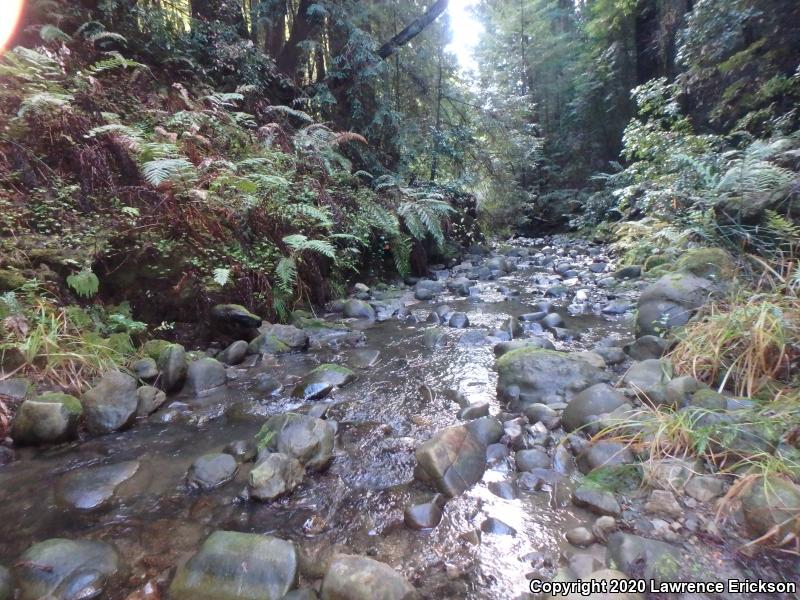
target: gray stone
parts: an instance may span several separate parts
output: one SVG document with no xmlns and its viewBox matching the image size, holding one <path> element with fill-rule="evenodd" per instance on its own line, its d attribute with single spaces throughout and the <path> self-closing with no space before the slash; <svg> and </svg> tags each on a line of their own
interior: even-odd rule
<svg viewBox="0 0 800 600">
<path fill-rule="evenodd" d="M 127 461 L 116 464 L 85 468 L 71 472 L 61 477 L 56 486 L 55 497 L 59 503 L 70 508 L 81 510 L 93 510 L 101 507 L 112 499 L 118 487 L 135 476 L 139 469 L 139 461 Z"/>
<path fill-rule="evenodd" d="M 500 498 L 507 500 L 512 500 L 519 497 L 518 489 L 514 483 L 510 481 L 495 481 L 487 483 L 487 487 L 491 493 Z"/>
<path fill-rule="evenodd" d="M 549 406 L 548 405 L 536 403 L 525 407 L 524 414 L 532 424 L 542 422 L 549 430 L 554 423 L 560 422 L 560 418 L 556 410 Z"/>
<path fill-rule="evenodd" d="M 596 519 L 592 527 L 592 533 L 598 542 L 602 543 L 606 543 L 609 535 L 618 529 L 618 525 L 616 520 L 614 517 L 606 515 L 607 516 L 601 516 Z"/>
<path fill-rule="evenodd" d="M 596 514 L 617 517 L 621 516 L 621 509 L 613 494 L 609 492 L 596 487 L 583 485 L 579 487 L 573 492 L 572 499 L 573 503 L 580 508 L 584 508 Z"/>
<path fill-rule="evenodd" d="M 298 574 L 298 553 L 293 543 L 266 535 L 221 531 L 215 531 L 204 543 L 199 551 L 183 567 L 179 568 L 169 590 L 170 600 L 280 600 L 291 590 L 297 586 Z"/>
<path fill-rule="evenodd" d="M 607 365 L 615 365 L 623 363 L 627 357 L 622 348 L 614 347 L 596 347 L 591 351 L 602 357 Z"/>
<path fill-rule="evenodd" d="M 249 343 L 243 340 L 237 340 L 224 349 L 217 357 L 220 362 L 233 366 L 241 364 L 244 360 L 248 352 Z"/>
<path fill-rule="evenodd" d="M 770 534 L 771 541 L 780 542 L 790 533 L 800 537 L 800 519 L 797 518 L 800 513 L 800 487 L 789 481 L 778 476 L 772 476 L 757 478 L 741 496 L 743 513 L 749 534 L 755 539 Z"/>
<path fill-rule="evenodd" d="M 596 468 L 622 465 L 632 463 L 634 459 L 633 455 L 628 446 L 622 443 L 608 440 L 599 440 L 592 443 L 582 450 L 578 456 L 577 461 L 578 466 L 582 473 L 587 474 Z"/>
<path fill-rule="evenodd" d="M 134 362 L 131 366 L 131 368 L 135 376 L 141 381 L 148 383 L 154 382 L 158 378 L 159 373 L 156 361 L 150 357 L 146 357 Z"/>
<path fill-rule="evenodd" d="M 334 431 L 329 422 L 310 416 L 293 413 L 285 413 L 270 418 L 262 427 L 258 435 L 259 439 L 269 439 L 265 447 L 296 459 L 309 471 L 319 471 L 327 468 L 331 460 L 334 444 Z"/>
<path fill-rule="evenodd" d="M 667 402 L 672 406 L 678 408 L 682 408 L 691 405 L 692 396 L 697 391 L 708 387 L 690 376 L 682 376 L 670 380 L 666 385 L 665 393 Z"/>
<path fill-rule="evenodd" d="M 650 495 L 644 507 L 645 511 L 651 514 L 662 515 L 674 519 L 680 517 L 683 513 L 683 509 L 676 499 L 672 492 L 664 490 L 653 490 Z"/>
<path fill-rule="evenodd" d="M 547 329 L 552 330 L 556 328 L 560 328 L 564 326 L 564 320 L 559 314 L 555 313 L 550 313 L 544 317 L 541 321 L 542 325 Z"/>
<path fill-rule="evenodd" d="M 376 316 L 374 308 L 367 302 L 355 299 L 350 299 L 345 302 L 343 311 L 345 318 L 352 318 L 374 320 Z"/>
<path fill-rule="evenodd" d="M 438 491 L 450 497 L 458 496 L 481 479 L 486 468 L 486 446 L 465 426 L 452 426 L 439 431 L 429 440 L 420 445 L 416 451 L 417 466 L 415 470 L 415 477 L 436 487 Z"/>
<path fill-rule="evenodd" d="M 620 532 L 609 535 L 607 548 L 608 556 L 619 569 L 630 577 L 642 577 L 646 579 L 652 579 L 659 583 L 663 581 L 680 581 L 681 564 L 686 560 L 679 548 L 666 543 Z"/>
<path fill-rule="evenodd" d="M 409 528 L 417 530 L 430 529 L 437 527 L 442 518 L 442 506 L 445 500 L 443 496 L 437 495 L 431 502 L 408 506 L 404 513 L 404 522 Z"/>
<path fill-rule="evenodd" d="M 472 284 L 470 280 L 464 277 L 448 280 L 447 286 L 448 290 L 452 293 L 457 295 L 466 297 L 470 295 L 470 288 Z"/>
<path fill-rule="evenodd" d="M 259 373 L 254 380 L 254 386 L 257 391 L 270 396 L 274 396 L 282 392 L 283 386 L 272 374 L 266 373 Z"/>
<path fill-rule="evenodd" d="M 550 469 L 552 465 L 552 460 L 544 450 L 537 448 L 518 450 L 515 455 L 516 466 L 519 471 L 531 471 L 538 468 L 543 469 Z"/>
<path fill-rule="evenodd" d="M 702 388 L 697 390 L 693 393 L 689 402 L 689 406 L 710 410 L 717 410 L 721 411 L 727 409 L 727 398 L 721 394 L 711 389 Z"/>
<path fill-rule="evenodd" d="M 510 317 L 501 325 L 500 330 L 507 333 L 511 339 L 519 338 L 523 337 L 524 333 L 524 329 L 521 322 L 516 317 Z"/>
<path fill-rule="evenodd" d="M 488 402 L 477 402 L 463 408 L 459 411 L 458 416 L 459 419 L 468 421 L 487 416 L 489 415 L 490 406 Z"/>
<path fill-rule="evenodd" d="M 625 396 L 607 384 L 601 383 L 592 386 L 575 395 L 569 402 L 562 415 L 562 422 L 566 431 L 571 431 L 583 428 L 595 421 L 597 416 L 612 412 L 627 402 Z"/>
<path fill-rule="evenodd" d="M 186 352 L 183 346 L 176 344 L 169 344 L 160 353 L 157 364 L 161 375 L 159 382 L 161 387 L 168 393 L 176 392 L 181 389 L 185 381 L 188 368 Z"/>
<path fill-rule="evenodd" d="M 488 534 L 499 535 L 516 536 L 517 531 L 512 527 L 498 518 L 489 517 L 483 521 L 481 525 L 481 531 Z"/>
<path fill-rule="evenodd" d="M 136 416 L 146 416 L 151 414 L 160 408 L 166 400 L 166 395 L 163 391 L 151 386 L 142 386 L 137 389 L 137 405 Z"/>
<path fill-rule="evenodd" d="M 656 359 L 651 359 L 634 363 L 621 379 L 622 384 L 634 390 L 639 396 L 643 396 L 650 404 L 655 405 L 663 404 L 667 401 L 666 394 L 666 384 L 670 381 L 672 369 L 668 362 Z"/>
<path fill-rule="evenodd" d="M 651 359 L 659 359 L 664 355 L 668 348 L 668 342 L 662 337 L 655 335 L 645 335 L 640 337 L 633 342 L 624 346 L 624 352 L 634 360 L 639 361 L 643 361 Z"/>
<path fill-rule="evenodd" d="M 96 598 L 102 596 L 105 589 L 111 587 L 111 580 L 119 574 L 121 566 L 118 554 L 109 544 L 103 542 L 54 538 L 35 544 L 23 554 L 12 569 L 12 574 L 18 590 L 19 600 L 40 600 L 44 598 L 56 600 L 68 600 Z"/>
<path fill-rule="evenodd" d="M 485 446 L 498 442 L 503 435 L 503 426 L 498 419 L 490 416 L 485 416 L 473 420 L 466 424 L 466 427 L 479 442 Z"/>
<path fill-rule="evenodd" d="M 309 334 L 303 330 L 290 325 L 270 324 L 266 324 L 258 329 L 259 334 L 249 345 L 248 352 L 252 354 L 280 354 L 290 352 L 303 351 L 307 349 L 309 345 Z"/>
<path fill-rule="evenodd" d="M 522 348 L 508 353 L 497 360 L 498 380 L 498 396 L 508 402 L 511 410 L 523 410 L 527 406 L 535 403 L 550 404 L 567 400 L 577 393 L 595 384 L 609 381 L 609 375 L 603 371 L 591 366 L 587 362 L 564 353 L 532 348 Z M 517 397 L 511 394 L 512 388 L 519 391 Z"/>
<path fill-rule="evenodd" d="M 227 384 L 227 377 L 224 365 L 215 359 L 206 357 L 189 363 L 185 387 L 186 391 L 196 396 L 200 396 L 204 395 Z"/>
<path fill-rule="evenodd" d="M 687 495 L 701 502 L 709 502 L 725 494 L 726 488 L 726 483 L 722 478 L 710 475 L 700 475 L 692 478 L 685 486 L 685 491 Z"/>
<path fill-rule="evenodd" d="M 417 600 L 419 595 L 411 584 L 401 575 L 386 564 L 362 556 L 336 555 L 330 564 L 323 580 L 321 592 L 321 600 Z"/>
<path fill-rule="evenodd" d="M 32 399 L 25 400 L 20 406 L 11 427 L 11 436 L 16 445 L 32 445 L 63 442 L 73 439 L 77 434 L 78 423 L 83 411 L 80 401 L 75 397 L 60 393 L 48 392 Z"/>
<path fill-rule="evenodd" d="M 238 464 L 234 457 L 226 453 L 220 453 L 218 454 L 207 454 L 200 457 L 192 464 L 187 475 L 187 483 L 192 487 L 204 490 L 210 490 L 221 486 L 232 480 L 238 469 Z"/>
<path fill-rule="evenodd" d="M 584 527 L 577 527 L 566 532 L 566 538 L 568 542 L 574 546 L 581 547 L 586 547 L 591 545 L 595 540 L 594 536 L 591 531 Z"/>
<path fill-rule="evenodd" d="M 90 433 L 97 434 L 104 434 L 120 430 L 132 424 L 136 416 L 138 406 L 137 383 L 135 379 L 129 375 L 118 371 L 112 371 L 105 374 L 95 386 L 84 394 L 82 401 L 86 426 Z"/>
<path fill-rule="evenodd" d="M 294 458 L 281 453 L 270 453 L 258 461 L 249 476 L 248 491 L 251 498 L 263 501 L 269 501 L 291 492 L 303 481 L 305 471 L 302 464 Z"/>
<path fill-rule="evenodd" d="M 463 328 L 468 327 L 470 323 L 468 317 L 466 313 L 460 312 L 454 312 L 449 318 L 448 325 L 453 328 Z"/>
<path fill-rule="evenodd" d="M 293 391 L 293 396 L 305 400 L 313 400 L 323 398 L 336 388 L 345 386 L 355 380 L 356 374 L 351 370 L 344 366 L 333 364 L 322 364 L 309 373 L 298 382 Z"/>
<path fill-rule="evenodd" d="M 19 377 L 15 378 L 11 378 L 0 381 L 0 395 L 9 397 L 17 401 L 22 401 L 30 397 L 34 394 L 35 390 L 33 384 L 26 378 Z"/>
<path fill-rule="evenodd" d="M 652 459 L 643 463 L 643 479 L 646 484 L 656 489 L 680 493 L 695 474 L 701 472 L 702 466 L 699 462 L 675 458 L 666 458 L 662 459 Z"/>
<path fill-rule="evenodd" d="M 257 448 L 254 442 L 247 440 L 238 440 L 228 443 L 223 450 L 223 452 L 230 455 L 239 463 L 244 463 L 253 461 L 256 457 L 257 453 Z"/>
<path fill-rule="evenodd" d="M 642 268 L 640 265 L 633 265 L 629 266 L 623 267 L 613 273 L 613 277 L 617 279 L 629 279 L 638 278 L 641 276 Z"/>
<path fill-rule="evenodd" d="M 513 351 L 523 348 L 536 348 L 553 350 L 556 348 L 549 339 L 542 337 L 534 337 L 532 338 L 521 339 L 502 342 L 499 343 L 494 346 L 494 352 L 496 357 L 500 357 Z"/>
<path fill-rule="evenodd" d="M 637 336 L 648 335 L 658 335 L 666 330 L 685 325 L 698 309 L 702 307 L 708 300 L 720 291 L 720 286 L 715 282 L 687 273 L 675 273 L 666 275 L 645 289 L 639 298 L 636 325 Z"/>
</svg>

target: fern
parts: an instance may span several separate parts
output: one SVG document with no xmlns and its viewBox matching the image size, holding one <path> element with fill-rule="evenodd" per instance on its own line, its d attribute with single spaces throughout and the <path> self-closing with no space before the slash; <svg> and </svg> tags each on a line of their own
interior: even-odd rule
<svg viewBox="0 0 800 600">
<path fill-rule="evenodd" d="M 284 214 L 291 219 L 298 217 L 304 217 L 317 222 L 321 227 L 328 228 L 334 224 L 327 210 L 315 206 L 304 204 L 293 204 L 284 207 Z"/>
<path fill-rule="evenodd" d="M 381 206 L 373 202 L 367 201 L 363 201 L 360 205 L 360 210 L 362 216 L 372 228 L 376 229 L 390 237 L 398 236 L 400 233 L 400 226 L 397 217 Z"/>
<path fill-rule="evenodd" d="M 236 107 L 237 103 L 244 100 L 244 96 L 240 93 L 214 93 L 203 98 L 203 100 L 209 103 L 214 108 L 229 108 Z"/>
<path fill-rule="evenodd" d="M 51 24 L 47 24 L 42 26 L 39 32 L 40 38 L 47 43 L 58 41 L 64 42 L 68 42 L 73 39 L 67 34 L 59 28 Z"/>
<path fill-rule="evenodd" d="M 126 38 L 120 34 L 114 32 L 104 31 L 100 31 L 90 36 L 87 40 L 95 45 L 93 46 L 102 48 L 109 45 L 118 44 L 125 46 L 127 46 L 128 42 Z"/>
<path fill-rule="evenodd" d="M 292 234 L 283 238 L 284 243 L 296 252 L 311 251 L 335 260 L 336 256 L 336 250 L 330 243 L 324 240 L 319 240 L 309 239 L 305 236 L 301 234 Z"/>
<path fill-rule="evenodd" d="M 112 55 L 88 67 L 87 71 L 91 74 L 97 75 L 117 69 L 143 69 L 149 71 L 149 67 L 139 62 L 125 58 L 118 53 L 112 53 Z"/>
<path fill-rule="evenodd" d="M 65 282 L 81 297 L 90 298 L 98 293 L 99 289 L 99 278 L 88 268 L 67 277 Z"/>
<path fill-rule="evenodd" d="M 284 105 L 274 105 L 267 108 L 265 112 L 268 114 L 273 113 L 278 113 L 290 116 L 306 123 L 313 123 L 315 119 L 307 113 Z"/>
<path fill-rule="evenodd" d="M 142 133 L 138 130 L 132 127 L 114 123 L 93 128 L 84 136 L 88 139 L 106 135 L 112 135 L 121 140 L 128 149 L 134 152 L 139 152 L 142 142 Z"/>
<path fill-rule="evenodd" d="M 441 225 L 442 218 L 455 211 L 450 205 L 440 200 L 432 198 L 424 198 L 417 201 L 408 201 L 401 204 L 398 208 L 398 213 L 402 218 L 409 232 L 416 240 L 422 240 L 429 235 L 440 248 L 444 245 L 444 235 Z"/>
<path fill-rule="evenodd" d="M 411 271 L 410 258 L 412 247 L 412 240 L 406 236 L 398 235 L 390 241 L 389 247 L 392 254 L 396 269 L 400 275 L 404 277 L 409 275 Z"/>
<path fill-rule="evenodd" d="M 287 294 L 292 294 L 297 278 L 297 267 L 296 262 L 293 257 L 282 257 L 276 266 L 275 274 L 279 289 Z"/>
<path fill-rule="evenodd" d="M 142 173 L 146 181 L 153 186 L 158 186 L 167 181 L 181 181 L 188 183 L 194 180 L 196 176 L 196 170 L 193 164 L 187 158 L 163 158 L 146 162 L 142 164 Z"/>
<path fill-rule="evenodd" d="M 49 92 L 40 92 L 27 97 L 22 102 L 17 114 L 18 117 L 25 117 L 33 113 L 42 113 L 69 108 L 70 104 L 73 100 L 73 96 L 68 94 L 61 94 Z"/>
</svg>

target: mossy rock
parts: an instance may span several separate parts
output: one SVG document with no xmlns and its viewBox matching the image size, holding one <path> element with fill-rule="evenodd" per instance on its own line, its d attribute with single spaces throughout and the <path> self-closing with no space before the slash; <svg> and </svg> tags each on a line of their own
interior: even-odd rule
<svg viewBox="0 0 800 600">
<path fill-rule="evenodd" d="M 82 415 L 83 409 L 82 404 L 78 398 L 61 392 L 45 392 L 37 397 L 37 400 L 41 402 L 50 402 L 59 403 L 63 405 L 71 415 L 78 416 Z"/>
<path fill-rule="evenodd" d="M 144 355 L 157 361 L 162 353 L 171 343 L 169 341 L 161 339 L 152 339 L 147 341 L 142 345 L 141 350 Z"/>
<path fill-rule="evenodd" d="M 687 251 L 676 263 L 676 270 L 691 273 L 699 277 L 718 281 L 731 279 L 735 275 L 736 267 L 732 257 L 725 251 L 719 248 L 701 248 Z"/>
<path fill-rule="evenodd" d="M 643 269 L 648 273 L 654 269 L 658 267 L 663 267 L 667 266 L 667 270 L 669 270 L 668 266 L 673 262 L 673 257 L 663 254 L 650 255 L 644 262 Z"/>
<path fill-rule="evenodd" d="M 11 291 L 21 287 L 27 282 L 27 279 L 21 272 L 14 269 L 0 269 L 0 292 Z"/>
</svg>

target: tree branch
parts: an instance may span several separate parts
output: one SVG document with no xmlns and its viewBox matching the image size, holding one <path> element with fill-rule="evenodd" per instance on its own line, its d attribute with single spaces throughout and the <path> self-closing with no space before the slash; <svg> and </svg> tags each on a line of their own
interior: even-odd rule
<svg viewBox="0 0 800 600">
<path fill-rule="evenodd" d="M 382 59 L 386 59 L 395 53 L 397 49 L 410 41 L 419 34 L 439 17 L 448 7 L 449 0 L 437 0 L 425 14 L 415 20 L 404 29 L 379 48 L 378 54 Z"/>
</svg>

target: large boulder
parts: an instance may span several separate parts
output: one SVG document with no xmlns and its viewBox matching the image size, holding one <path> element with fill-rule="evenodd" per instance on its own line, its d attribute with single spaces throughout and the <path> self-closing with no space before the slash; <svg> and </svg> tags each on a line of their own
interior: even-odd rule
<svg viewBox="0 0 800 600">
<path fill-rule="evenodd" d="M 323 398 L 336 388 L 344 386 L 355 380 L 356 375 L 352 370 L 340 365 L 332 364 L 322 364 L 303 377 L 296 385 L 293 391 L 293 396 L 305 400 L 310 400 Z"/>
<path fill-rule="evenodd" d="M 166 395 L 163 391 L 151 386 L 142 386 L 137 389 L 137 397 L 138 401 L 137 410 L 137 416 L 146 416 L 151 414 L 163 405 L 166 400 Z"/>
<path fill-rule="evenodd" d="M 161 373 L 160 384 L 162 388 L 165 392 L 170 393 L 178 391 L 182 388 L 186 378 L 188 368 L 186 352 L 183 346 L 176 344 L 170 344 L 161 351 L 158 360 L 158 368 Z"/>
<path fill-rule="evenodd" d="M 227 384 L 227 377 L 224 365 L 220 362 L 213 358 L 205 357 L 190 363 L 188 367 L 185 386 L 185 390 L 196 396 L 201 396 Z"/>
<path fill-rule="evenodd" d="M 510 404 L 511 410 L 524 410 L 527 406 L 537 403 L 548 404 L 567 401 L 575 394 L 595 384 L 608 382 L 610 378 L 608 374 L 583 360 L 565 353 L 535 348 L 520 348 L 504 355 L 497 360 L 498 380 L 497 388 L 498 396 Z"/>
<path fill-rule="evenodd" d="M 675 266 L 676 270 L 686 272 L 702 278 L 717 281 L 729 281 L 735 276 L 736 266 L 732 257 L 725 251 L 719 248 L 701 248 L 689 250 L 680 257 Z"/>
<path fill-rule="evenodd" d="M 250 497 L 262 501 L 269 501 L 291 492 L 302 482 L 305 472 L 302 464 L 294 458 L 281 453 L 269 453 L 259 460 L 251 472 L 249 477 L 248 490 Z"/>
<path fill-rule="evenodd" d="M 681 566 L 687 560 L 680 549 L 667 543 L 620 532 L 609 535 L 607 546 L 608 557 L 616 566 L 620 570 L 630 577 L 642 577 L 647 580 L 652 579 L 659 583 L 665 581 L 680 581 Z"/>
<path fill-rule="evenodd" d="M 262 427 L 258 435 L 258 439 L 267 440 L 266 448 L 285 454 L 298 460 L 309 470 L 318 471 L 327 467 L 331 460 L 334 444 L 334 430 L 329 423 L 321 419 L 310 416 L 293 413 L 286 413 L 269 418 Z"/>
<path fill-rule="evenodd" d="M 580 392 L 570 400 L 562 415 L 562 423 L 566 431 L 571 431 L 585 427 L 596 421 L 596 417 L 613 411 L 627 402 L 624 395 L 607 384 L 596 384 Z"/>
<path fill-rule="evenodd" d="M 219 361 L 228 365 L 238 365 L 243 362 L 247 354 L 249 345 L 245 340 L 237 340 L 232 343 L 221 352 L 217 357 Z"/>
<path fill-rule="evenodd" d="M 111 371 L 103 376 L 95 386 L 84 394 L 82 401 L 86 426 L 90 433 L 97 434 L 104 434 L 120 430 L 132 424 L 135 419 L 138 407 L 137 384 L 136 380 L 129 375 L 118 371 Z"/>
<path fill-rule="evenodd" d="M 250 342 L 248 350 L 250 354 L 279 354 L 306 350 L 309 345 L 309 336 L 306 331 L 290 325 L 268 324 L 258 328 L 259 334 L 255 339 Z"/>
<path fill-rule="evenodd" d="M 18 410 L 11 429 L 11 437 L 17 445 L 33 445 L 51 443 L 59 443 L 73 439 L 76 435 L 79 420 L 83 412 L 81 402 L 75 397 L 62 393 L 48 392 L 29 400 L 25 400 Z"/>
<path fill-rule="evenodd" d="M 344 305 L 343 313 L 345 317 L 350 318 L 374 320 L 376 317 L 376 313 L 373 307 L 367 302 L 356 299 L 349 299 Z"/>
<path fill-rule="evenodd" d="M 583 485 L 575 489 L 572 496 L 572 500 L 574 505 L 599 515 L 617 517 L 621 515 L 621 507 L 612 493 L 595 486 Z"/>
<path fill-rule="evenodd" d="M 754 481 L 742 496 L 742 507 L 749 534 L 755 538 L 769 535 L 773 542 L 780 542 L 790 533 L 800 537 L 800 487 L 785 479 L 776 476 L 760 477 Z"/>
<path fill-rule="evenodd" d="M 111 580 L 120 572 L 120 561 L 118 555 L 112 546 L 103 542 L 55 538 L 35 544 L 24 553 L 13 567 L 12 574 L 18 589 L 18 600 L 39 600 L 45 598 L 53 600 L 72 600 L 82 598 L 94 598 L 103 596 L 104 590 L 111 587 Z"/>
<path fill-rule="evenodd" d="M 262 319 L 248 310 L 243 306 L 236 304 L 218 304 L 212 308 L 210 314 L 211 318 L 216 324 L 224 326 L 248 329 L 255 329 L 261 326 Z"/>
<path fill-rule="evenodd" d="M 203 544 L 200 550 L 183 566 L 179 568 L 169 590 L 170 600 L 279 600 L 297 586 L 298 572 L 298 555 L 294 543 L 266 535 L 221 531 L 215 531 Z"/>
<path fill-rule="evenodd" d="M 709 279 L 702 278 L 688 272 L 681 272 L 665 275 L 643 291 L 638 302 L 638 312 L 636 320 L 636 329 L 637 337 L 645 335 L 657 335 L 672 328 L 685 325 L 696 312 L 721 290 L 721 285 Z"/>
<path fill-rule="evenodd" d="M 668 402 L 667 393 L 667 385 L 672 375 L 672 366 L 667 360 L 649 359 L 632 364 L 621 380 L 623 385 L 633 390 L 636 394 L 645 399 L 652 405 L 658 405 Z"/>
<path fill-rule="evenodd" d="M 322 585 L 321 596 L 322 600 L 416 600 L 419 596 L 415 589 L 403 576 L 387 565 L 369 558 L 359 556 L 337 555 L 333 559 L 325 575 Z"/>
<path fill-rule="evenodd" d="M 99 466 L 76 470 L 63 476 L 56 485 L 55 496 L 58 502 L 65 506 L 80 510 L 92 510 L 103 506 L 112 499 L 118 487 L 135 476 L 138 471 L 140 465 L 138 461 L 126 461 L 115 464 Z"/>
<path fill-rule="evenodd" d="M 440 492 L 451 497 L 461 494 L 481 479 L 486 468 L 486 447 L 467 426 L 458 425 L 446 428 L 438 432 L 430 439 L 419 446 L 416 451 L 417 465 L 415 469 L 415 477 L 419 480 L 430 483 Z"/>
<path fill-rule="evenodd" d="M 580 471 L 586 474 L 597 468 L 604 467 L 613 467 L 632 463 L 635 460 L 633 454 L 629 447 L 624 443 L 611 440 L 597 440 L 587 445 L 579 454 L 577 458 L 577 463 Z"/>
</svg>

